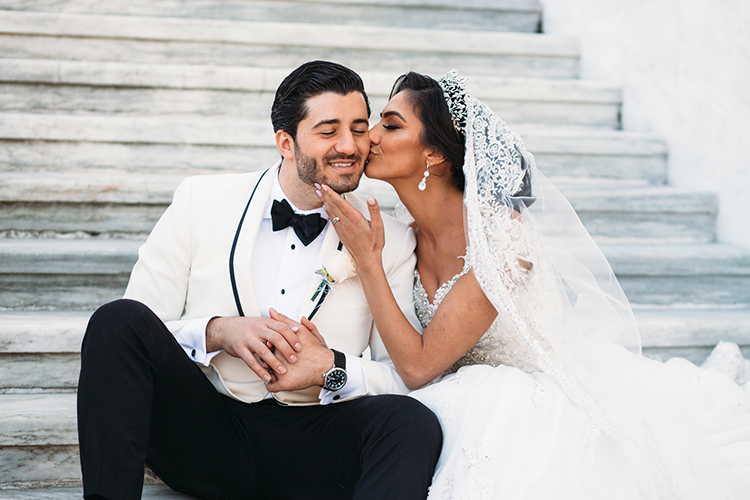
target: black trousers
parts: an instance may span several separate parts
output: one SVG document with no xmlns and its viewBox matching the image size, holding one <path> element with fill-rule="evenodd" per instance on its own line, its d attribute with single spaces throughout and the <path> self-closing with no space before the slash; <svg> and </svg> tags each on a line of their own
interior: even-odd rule
<svg viewBox="0 0 750 500">
<path fill-rule="evenodd" d="M 82 363 L 78 392 L 78 422 L 84 496 L 100 495 L 111 500 L 125 500 L 141 498 L 144 462 L 172 489 L 204 499 L 425 499 L 441 446 L 442 434 L 435 415 L 415 399 L 398 395 L 370 396 L 327 406 L 287 407 L 270 400 L 247 405 L 219 394 L 154 313 L 140 302 L 121 299 L 101 307 L 90 320 L 82 347 Z"/>
</svg>

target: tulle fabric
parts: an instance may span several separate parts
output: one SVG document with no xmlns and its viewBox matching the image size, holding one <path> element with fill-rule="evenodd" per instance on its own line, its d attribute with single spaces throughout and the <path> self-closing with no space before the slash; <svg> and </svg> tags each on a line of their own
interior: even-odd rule
<svg viewBox="0 0 750 500">
<path fill-rule="evenodd" d="M 467 95 L 464 209 L 467 240 L 466 260 L 475 278 L 499 314 L 492 328 L 464 358 L 459 374 L 414 394 L 443 419 L 447 439 L 431 498 L 569 498 L 628 498 L 651 499 L 692 498 L 741 498 L 748 493 L 747 478 L 749 413 L 745 394 L 736 384 L 685 364 L 683 360 L 663 364 L 640 357 L 640 339 L 632 310 L 610 266 L 563 195 L 538 170 L 520 138 L 483 103 Z M 480 365 L 493 352 L 497 368 Z M 528 272 L 518 259 L 531 263 Z M 712 380 L 706 386 L 697 383 L 704 378 Z"/>
<path fill-rule="evenodd" d="M 436 383 L 411 394 L 439 415 L 444 431 L 444 444 L 428 500 L 537 500 L 566 499 L 587 500 L 612 499 L 635 500 L 652 497 L 653 491 L 644 490 L 632 461 L 623 455 L 616 445 L 601 434 L 584 409 L 572 403 L 555 380 L 543 372 L 527 373 L 513 366 L 470 365 Z M 750 499 L 750 422 L 747 416 L 747 394 L 725 375 L 698 368 L 681 358 L 662 363 L 622 352 L 613 358 L 631 375 L 630 383 L 612 390 L 636 392 L 630 396 L 642 400 L 641 416 L 658 443 L 660 456 L 679 491 L 677 498 L 694 499 Z M 674 498 L 674 490 L 659 491 L 660 498 Z"/>
</svg>

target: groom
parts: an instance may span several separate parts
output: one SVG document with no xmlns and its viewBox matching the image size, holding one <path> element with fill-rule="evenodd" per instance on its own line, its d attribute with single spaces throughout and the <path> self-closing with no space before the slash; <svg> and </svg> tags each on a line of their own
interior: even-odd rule
<svg viewBox="0 0 750 500">
<path fill-rule="evenodd" d="M 441 430 L 434 415 L 414 399 L 393 393 L 406 393 L 374 326 L 363 291 L 332 226 L 346 221 L 328 221 L 313 184 L 324 182 L 343 194 L 357 187 L 369 149 L 368 129 L 369 105 L 361 78 L 349 69 L 331 62 L 315 61 L 295 69 L 278 88 L 271 114 L 282 162 L 260 173 L 190 177 L 179 186 L 172 202 L 140 250 L 124 299 L 102 306 L 91 318 L 82 346 L 82 364 L 78 395 L 79 436 L 85 499 L 140 499 L 144 461 L 171 488 L 206 499 L 387 499 L 424 499 L 441 448 Z M 407 227 L 385 216 L 386 240 L 382 258 L 393 292 L 407 316 L 416 324 L 411 298 L 415 238 Z M 366 215 L 366 205 L 350 194 L 346 197 Z M 320 269 L 338 280 L 326 287 Z M 369 345 L 371 360 L 360 357 Z"/>
</svg>

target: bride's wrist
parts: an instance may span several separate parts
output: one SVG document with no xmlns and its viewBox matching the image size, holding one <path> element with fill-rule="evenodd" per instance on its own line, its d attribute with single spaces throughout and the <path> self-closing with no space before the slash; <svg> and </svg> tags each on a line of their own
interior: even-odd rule
<svg viewBox="0 0 750 500">
<path fill-rule="evenodd" d="M 376 257 L 372 257 L 367 259 L 362 259 L 361 262 L 357 262 L 358 274 L 363 275 L 367 275 L 372 276 L 372 275 L 382 271 L 382 260 Z"/>
</svg>

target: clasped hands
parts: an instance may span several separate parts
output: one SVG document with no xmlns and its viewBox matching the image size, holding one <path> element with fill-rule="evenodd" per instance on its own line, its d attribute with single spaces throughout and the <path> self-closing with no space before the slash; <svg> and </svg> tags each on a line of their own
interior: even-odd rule
<svg viewBox="0 0 750 500">
<path fill-rule="evenodd" d="M 313 323 L 304 318 L 298 323 L 270 308 L 270 318 L 258 317 L 235 317 L 213 318 L 208 324 L 206 332 L 207 352 L 223 350 L 232 356 L 242 359 L 266 384 L 267 389 L 271 392 L 298 390 L 323 384 L 323 375 L 334 365 L 334 354 L 327 346 L 324 339 Z"/>
</svg>

